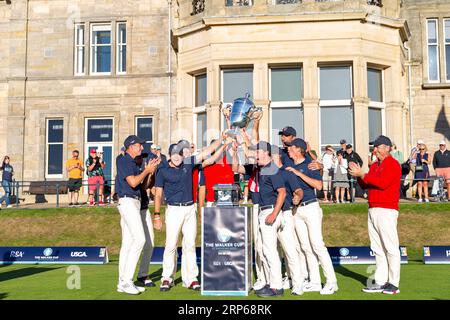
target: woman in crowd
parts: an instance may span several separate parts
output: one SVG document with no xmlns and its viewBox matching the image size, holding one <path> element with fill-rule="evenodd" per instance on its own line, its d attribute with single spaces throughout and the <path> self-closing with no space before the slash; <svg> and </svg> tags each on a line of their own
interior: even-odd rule
<svg viewBox="0 0 450 320">
<path fill-rule="evenodd" d="M 419 196 L 418 202 L 429 202 L 428 195 L 428 188 L 429 170 L 428 166 L 430 162 L 430 158 L 426 145 L 422 143 L 419 146 L 418 151 L 413 155 L 413 159 L 415 159 L 416 164 L 414 178 L 417 182 L 418 194 L 418 198 Z M 424 200 L 422 199 L 422 195 L 424 195 Z"/>
<path fill-rule="evenodd" d="M 323 180 L 323 181 L 324 202 L 327 202 L 332 201 L 332 182 L 334 174 L 333 165 L 333 159 L 335 156 L 334 150 L 331 145 L 327 145 L 325 149 L 325 153 L 322 156 L 322 162 L 324 167 L 323 170 L 323 176 L 322 174 Z M 330 196 L 328 201 L 328 192 Z"/>
<path fill-rule="evenodd" d="M 345 203 L 345 199 L 344 199 L 346 192 L 349 187 L 348 177 L 347 175 L 348 163 L 344 156 L 344 151 L 337 151 L 337 157 L 334 158 L 333 166 L 334 170 L 334 174 L 335 200 L 334 202 L 339 203 Z"/>
<path fill-rule="evenodd" d="M 2 186 L 4 190 L 5 194 L 0 199 L 0 207 L 4 200 L 7 208 L 8 208 L 12 207 L 10 203 L 10 198 L 12 183 L 12 178 L 14 174 L 14 172 L 13 168 L 10 164 L 10 160 L 9 156 L 5 156 L 1 166 L 0 169 L 2 172 Z"/>
</svg>

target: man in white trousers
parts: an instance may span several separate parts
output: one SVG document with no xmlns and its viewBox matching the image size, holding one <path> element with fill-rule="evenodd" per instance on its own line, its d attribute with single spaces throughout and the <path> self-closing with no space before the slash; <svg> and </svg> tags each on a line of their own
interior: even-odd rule
<svg viewBox="0 0 450 320">
<path fill-rule="evenodd" d="M 118 209 L 121 217 L 122 241 L 119 259 L 119 281 L 117 287 L 118 292 L 130 294 L 138 294 L 145 291 L 145 288 L 135 286 L 133 282 L 134 273 L 140 256 L 146 240 L 144 228 L 141 215 L 141 183 L 148 175 L 154 173 L 159 163 L 158 159 L 152 160 L 147 164 L 142 172 L 134 159 L 140 155 L 143 149 L 142 145 L 145 141 L 134 135 L 125 138 L 124 145 L 126 152 L 122 157 L 118 158 L 116 163 L 117 173 L 115 181 L 115 186 L 119 201 Z"/>
<path fill-rule="evenodd" d="M 317 291 L 324 295 L 334 294 L 338 289 L 337 281 L 331 259 L 323 240 L 322 231 L 322 224 L 323 212 L 319 205 L 314 189 L 320 190 L 322 187 L 322 177 L 319 170 L 310 170 L 308 167 L 310 160 L 305 157 L 307 146 L 306 142 L 300 138 L 296 138 L 292 142 L 288 143 L 288 152 L 294 163 L 294 167 L 287 167 L 286 170 L 292 172 L 300 178 L 300 182 L 303 190 L 303 199 L 296 209 L 295 218 L 295 225 L 300 244 L 306 256 L 309 272 L 310 282 L 302 287 L 304 292 L 312 292 Z M 322 288 L 318 261 L 322 267 L 327 281 Z"/>
<path fill-rule="evenodd" d="M 200 285 L 198 281 L 198 270 L 196 258 L 195 243 L 197 228 L 197 223 L 196 210 L 194 205 L 192 187 L 193 189 L 193 173 L 194 167 L 199 165 L 204 159 L 221 145 L 226 136 L 222 135 L 222 137 L 196 155 L 185 157 L 184 148 L 183 143 L 173 144 L 169 147 L 169 153 L 170 159 L 169 166 L 159 169 L 156 176 L 155 185 L 156 189 L 155 202 L 155 215 L 159 215 L 162 199 L 163 190 L 167 205 L 165 213 L 166 233 L 166 238 L 165 249 L 163 257 L 163 269 L 160 288 L 160 291 L 169 291 L 174 284 L 174 274 L 176 270 L 176 255 L 178 239 L 180 232 L 183 234 L 182 247 L 182 258 L 181 273 L 183 286 L 196 291 L 200 290 Z M 154 225 L 156 230 L 161 230 L 162 226 L 162 220 L 157 220 Z"/>
<path fill-rule="evenodd" d="M 358 178 L 358 182 L 363 189 L 368 189 L 369 212 L 368 217 L 368 226 L 371 248 L 375 256 L 376 262 L 375 283 L 369 283 L 367 287 L 363 289 L 363 292 L 370 293 L 375 293 L 380 292 L 391 295 L 400 293 L 399 287 L 401 262 L 398 233 L 397 234 L 398 205 L 400 196 L 401 172 L 400 164 L 390 155 L 392 143 L 388 137 L 381 135 L 372 143 L 378 160 L 371 165 L 368 174 L 364 173 L 360 166 L 351 162 L 349 173 L 353 176 Z"/>
</svg>

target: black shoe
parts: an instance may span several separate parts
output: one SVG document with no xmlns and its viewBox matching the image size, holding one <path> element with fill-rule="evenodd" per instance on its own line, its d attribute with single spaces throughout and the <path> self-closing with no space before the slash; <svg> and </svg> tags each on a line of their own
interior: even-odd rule
<svg viewBox="0 0 450 320">
<path fill-rule="evenodd" d="M 275 289 L 268 287 L 270 288 L 266 288 L 262 290 L 261 291 L 261 292 L 257 294 L 260 297 L 270 297 L 283 296 L 284 292 L 284 290 L 282 289 Z"/>
<path fill-rule="evenodd" d="M 138 283 L 145 287 L 154 287 L 156 286 L 151 279 L 149 275 L 142 277 L 138 277 L 137 280 Z"/>
<path fill-rule="evenodd" d="M 258 290 L 254 290 L 257 295 L 260 293 L 264 292 L 265 290 L 270 289 L 270 287 L 267 283 L 263 288 Z"/>
<path fill-rule="evenodd" d="M 68 206 L 71 207 L 73 206 L 73 203 L 71 201 Z"/>
<path fill-rule="evenodd" d="M 73 205 L 75 206 L 79 206 L 81 205 L 77 202 Z"/>
<path fill-rule="evenodd" d="M 387 283 L 386 286 L 382 292 L 383 294 L 387 294 L 392 295 L 400 293 L 400 292 L 399 288 L 393 285 L 394 284 Z"/>
<path fill-rule="evenodd" d="M 363 292 L 368 293 L 379 293 L 383 292 L 384 289 L 387 288 L 387 283 L 386 283 L 383 285 L 379 285 L 375 283 L 367 287 L 362 289 Z"/>
</svg>

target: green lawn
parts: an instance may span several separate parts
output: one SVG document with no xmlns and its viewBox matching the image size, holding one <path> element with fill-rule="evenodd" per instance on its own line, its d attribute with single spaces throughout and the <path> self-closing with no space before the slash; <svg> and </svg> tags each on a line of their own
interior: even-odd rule
<svg viewBox="0 0 450 320">
<path fill-rule="evenodd" d="M 168 293 L 162 293 L 155 287 L 136 297 L 115 293 L 117 277 L 117 262 L 120 239 L 119 217 L 117 208 L 103 208 L 88 208 L 1 210 L 0 215 L 0 246 L 95 246 L 107 246 L 110 253 L 111 262 L 107 265 L 95 266 L 80 266 L 81 276 L 81 289 L 68 289 L 66 284 L 71 274 L 66 273 L 68 266 L 60 265 L 22 265 L 0 266 L 0 299 L 222 299 L 202 296 L 197 292 L 193 292 L 182 287 L 178 276 L 178 285 Z M 373 270 L 373 266 L 359 265 L 335 267 L 340 289 L 337 294 L 330 296 L 322 296 L 317 293 L 309 293 L 294 298 L 288 291 L 282 299 L 446 299 L 450 299 L 450 267 L 446 265 L 422 265 L 422 245 L 441 245 L 450 244 L 450 204 L 401 204 L 399 223 L 400 243 L 408 247 L 409 265 L 402 265 L 401 284 L 401 294 L 393 297 L 378 294 L 372 295 L 362 293 L 361 289 Z M 332 205 L 324 206 L 324 225 L 323 229 L 325 241 L 328 246 L 368 245 L 367 224 L 367 204 L 352 204 L 350 205 Z M 161 265 L 151 265 L 151 273 L 158 286 L 161 273 Z M 156 232 L 156 246 L 164 246 L 164 232 Z M 259 299 L 252 293 L 249 297 L 239 299 Z"/>
</svg>

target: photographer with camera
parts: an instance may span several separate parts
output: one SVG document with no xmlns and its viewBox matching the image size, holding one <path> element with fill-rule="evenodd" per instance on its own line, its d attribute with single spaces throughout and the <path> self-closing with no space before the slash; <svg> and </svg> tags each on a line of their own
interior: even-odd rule
<svg viewBox="0 0 450 320">
<path fill-rule="evenodd" d="M 97 149 L 91 147 L 90 151 L 90 155 L 86 162 L 89 190 L 89 205 L 93 207 L 95 203 L 94 198 L 94 191 L 97 191 L 99 198 L 99 203 L 98 201 L 99 206 L 104 206 L 103 196 L 104 190 L 104 177 L 103 170 L 106 166 L 106 163 L 102 159 L 102 158 L 97 155 Z M 99 186 L 99 190 L 97 190 L 97 183 Z"/>
</svg>

